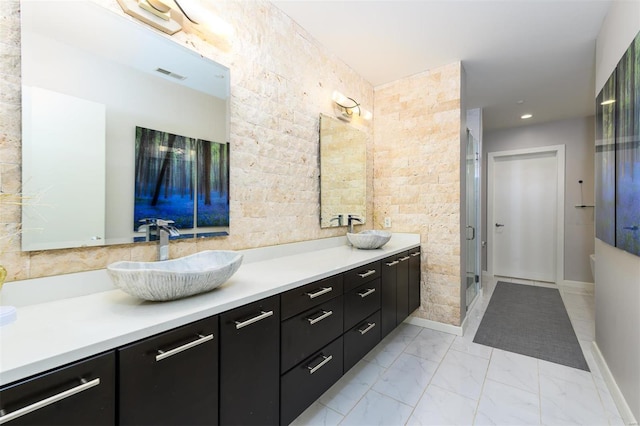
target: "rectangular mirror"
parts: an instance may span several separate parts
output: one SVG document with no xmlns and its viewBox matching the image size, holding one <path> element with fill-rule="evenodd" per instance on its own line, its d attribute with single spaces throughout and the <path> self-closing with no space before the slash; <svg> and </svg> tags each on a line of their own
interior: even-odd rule
<svg viewBox="0 0 640 426">
<path fill-rule="evenodd" d="M 320 114 L 320 207 L 321 213 L 320 222 L 321 228 L 347 226 L 347 218 L 349 214 L 359 217 L 364 224 L 366 217 L 366 134 L 348 123 L 326 115 Z"/>
<path fill-rule="evenodd" d="M 227 235 L 228 230 L 228 164 L 230 74 L 228 69 L 176 43 L 153 30 L 90 2 L 55 0 L 21 1 L 22 84 L 23 88 L 22 195 L 32 200 L 23 210 L 22 249 L 26 251 L 127 243 L 145 240 L 145 234 L 138 232 L 135 214 L 136 192 L 140 172 L 165 167 L 164 171 L 156 171 L 155 202 L 162 203 L 180 195 L 193 210 L 193 219 L 184 221 L 191 226 L 179 230 L 185 236 Z M 137 154 L 136 143 L 140 144 L 140 128 L 194 142 L 185 150 L 155 141 L 156 159 Z M 200 220 L 204 210 L 208 214 L 215 209 L 216 219 Z M 186 163 L 176 159 L 185 154 L 194 160 Z M 165 207 L 163 214 L 171 215 L 171 210 Z M 142 168 L 137 162 L 149 160 Z M 215 208 L 210 207 L 211 200 L 215 200 Z"/>
</svg>

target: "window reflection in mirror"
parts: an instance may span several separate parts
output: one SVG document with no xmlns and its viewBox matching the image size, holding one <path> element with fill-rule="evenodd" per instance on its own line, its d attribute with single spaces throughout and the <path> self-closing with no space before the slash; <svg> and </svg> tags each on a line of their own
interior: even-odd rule
<svg viewBox="0 0 640 426">
<path fill-rule="evenodd" d="M 366 213 L 366 134 L 348 123 L 326 115 L 320 114 L 320 204 L 321 211 L 320 224 L 322 228 L 347 225 L 347 214 L 356 215 L 365 223 Z"/>
<path fill-rule="evenodd" d="M 98 245 L 130 243 L 142 235 L 132 230 L 131 222 L 134 215 L 134 179 L 136 126 L 218 143 L 229 143 L 229 69 L 213 62 L 148 28 L 90 2 L 33 0 L 21 2 L 22 34 L 23 136 L 23 195 L 35 200 L 23 209 L 23 251 Z M 183 234 L 207 233 L 215 235 L 226 234 L 226 227 L 182 230 Z"/>
</svg>

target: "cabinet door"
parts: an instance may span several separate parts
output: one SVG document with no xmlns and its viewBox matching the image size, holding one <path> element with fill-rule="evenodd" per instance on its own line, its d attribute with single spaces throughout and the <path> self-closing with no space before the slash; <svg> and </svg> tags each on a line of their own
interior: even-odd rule
<svg viewBox="0 0 640 426">
<path fill-rule="evenodd" d="M 273 425 L 279 422 L 280 350 L 280 315 L 279 306 L 280 296 L 278 295 L 243 306 L 220 315 L 220 423 L 224 425 Z"/>
<path fill-rule="evenodd" d="M 282 378 L 281 424 L 288 425 L 341 377 L 343 372 L 343 338 L 340 337 L 316 353 L 312 355 L 287 373 Z"/>
<path fill-rule="evenodd" d="M 419 308 L 421 301 L 420 295 L 421 289 L 420 281 L 421 275 L 421 261 L 420 256 L 421 254 L 420 249 L 415 249 L 410 252 L 409 267 L 409 314 Z"/>
<path fill-rule="evenodd" d="M 381 341 L 380 315 L 380 311 L 378 311 L 367 318 L 344 334 L 344 371 L 345 373 L 357 363 L 361 359 L 374 347 Z"/>
<path fill-rule="evenodd" d="M 344 295 L 344 330 L 348 330 L 367 317 L 380 309 L 380 296 L 381 280 L 378 278 L 354 289 Z"/>
<path fill-rule="evenodd" d="M 399 255 L 398 259 L 399 263 L 397 266 L 397 299 L 396 304 L 397 308 L 396 319 L 396 324 L 400 324 L 409 314 L 409 261 L 410 257 L 407 251 Z"/>
<path fill-rule="evenodd" d="M 115 353 L 111 351 L 46 373 L 0 388 L 0 421 L 12 425 L 115 425 Z"/>
<path fill-rule="evenodd" d="M 343 300 L 342 296 L 319 305 L 283 322 L 281 326 L 281 372 L 285 372 L 321 348 L 341 335 L 343 331 Z"/>
<path fill-rule="evenodd" d="M 396 327 L 397 323 L 396 313 L 397 311 L 397 266 L 399 262 L 396 255 L 382 261 L 381 286 L 381 317 L 380 326 L 382 337 L 386 336 Z"/>
<path fill-rule="evenodd" d="M 218 420 L 218 317 L 214 316 L 161 334 L 118 349 L 119 405 L 119 425 L 194 425 L 199 424 L 216 425 Z"/>
</svg>

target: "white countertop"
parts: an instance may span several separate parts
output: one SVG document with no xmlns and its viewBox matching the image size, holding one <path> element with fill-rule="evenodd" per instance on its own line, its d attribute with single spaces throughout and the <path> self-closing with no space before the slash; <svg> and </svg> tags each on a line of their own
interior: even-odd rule
<svg viewBox="0 0 640 426">
<path fill-rule="evenodd" d="M 419 235 L 397 233 L 379 250 L 359 250 L 349 246 L 345 237 L 340 237 L 241 251 L 245 256 L 242 266 L 227 283 L 208 293 L 168 302 L 149 302 L 138 299 L 114 288 L 105 270 L 94 271 L 8 283 L 3 288 L 1 305 L 14 304 L 17 309 L 17 321 L 0 327 L 0 386 L 20 379 L 184 325 L 363 265 L 421 245 Z"/>
</svg>

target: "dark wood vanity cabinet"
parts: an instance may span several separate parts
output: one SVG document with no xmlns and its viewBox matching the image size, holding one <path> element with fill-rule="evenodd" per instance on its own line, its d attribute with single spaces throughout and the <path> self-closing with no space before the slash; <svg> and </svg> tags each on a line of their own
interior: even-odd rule
<svg viewBox="0 0 640 426">
<path fill-rule="evenodd" d="M 400 254 L 397 259 L 398 261 L 397 269 L 396 308 L 397 306 L 396 315 L 396 325 L 398 325 L 404 321 L 410 314 L 409 305 L 409 261 L 410 257 L 408 251 Z"/>
<path fill-rule="evenodd" d="M 216 425 L 218 421 L 218 352 L 219 346 L 218 317 L 214 316 L 161 334 L 118 349 L 118 386 L 119 404 L 118 417 L 120 425 Z"/>
<path fill-rule="evenodd" d="M 281 334 L 281 375 L 280 424 L 286 425 L 292 421 L 336 381 L 343 375 L 343 319 L 344 315 L 343 288 L 343 273 L 281 294 L 282 313 Z"/>
<path fill-rule="evenodd" d="M 273 425 L 279 423 L 280 369 L 280 296 L 276 295 L 220 314 L 220 425 Z"/>
<path fill-rule="evenodd" d="M 420 305 L 420 249 L 416 248 L 240 307 L 136 342 L 96 356 L 0 388 L 0 422 L 14 425 L 266 425 L 289 424 L 371 350 L 386 335 Z"/>
<path fill-rule="evenodd" d="M 381 328 L 382 338 L 390 332 L 420 306 L 420 247 L 390 257 L 382 261 L 381 288 L 382 297 L 381 306 Z"/>
<path fill-rule="evenodd" d="M 420 307 L 421 301 L 421 252 L 420 248 L 409 250 L 409 273 L 408 277 L 409 285 L 408 292 L 409 304 L 409 313 L 413 312 Z"/>
<path fill-rule="evenodd" d="M 0 420 L 9 425 L 76 425 L 80 426 L 91 425 L 115 425 L 115 384 L 116 364 L 114 350 L 18 382 L 0 388 L 0 409 L 2 413 Z"/>
<path fill-rule="evenodd" d="M 381 336 L 384 337 L 392 331 L 397 325 L 396 321 L 397 303 L 397 265 L 399 264 L 398 257 L 400 256 L 395 255 L 383 260 L 381 264 L 381 318 L 380 322 L 381 326 Z"/>
</svg>

